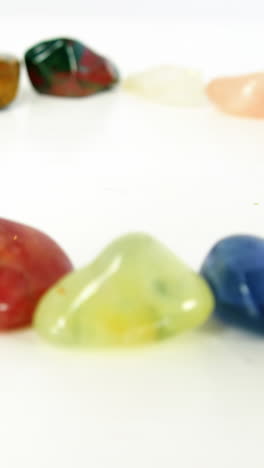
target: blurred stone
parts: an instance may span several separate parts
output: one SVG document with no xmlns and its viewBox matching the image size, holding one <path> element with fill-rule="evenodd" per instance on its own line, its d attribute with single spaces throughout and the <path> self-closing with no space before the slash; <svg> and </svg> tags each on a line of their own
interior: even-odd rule
<svg viewBox="0 0 264 468">
<path fill-rule="evenodd" d="M 17 93 L 19 80 L 19 74 L 20 66 L 19 62 L 15 57 L 8 55 L 0 55 L 0 108 L 6 107 L 8 105 L 15 99 Z"/>
<path fill-rule="evenodd" d="M 229 114 L 242 117 L 259 118 L 264 118 L 264 73 L 255 73 L 247 75 L 235 77 L 218 78 L 210 82 L 207 88 L 207 94 L 210 100 L 222 111 Z"/>
<path fill-rule="evenodd" d="M 127 90 L 151 100 L 167 105 L 172 106 L 186 107 L 199 106 L 205 103 L 205 99 L 204 86 L 202 76 L 199 71 L 180 68 L 173 66 L 160 66 L 141 73 L 129 76 L 124 82 L 123 86 Z"/>
</svg>

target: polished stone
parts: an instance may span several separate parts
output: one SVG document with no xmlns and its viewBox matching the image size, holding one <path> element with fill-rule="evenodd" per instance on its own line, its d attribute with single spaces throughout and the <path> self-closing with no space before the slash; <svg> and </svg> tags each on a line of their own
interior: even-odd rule
<svg viewBox="0 0 264 468">
<path fill-rule="evenodd" d="M 18 89 L 19 79 L 20 66 L 19 62 L 15 57 L 8 55 L 0 55 L 0 108 L 8 106 L 15 98 L 17 94 Z"/>
<path fill-rule="evenodd" d="M 214 305 L 212 293 L 204 280 L 181 262 L 172 252 L 150 236 L 143 234 L 130 234 L 116 240 L 105 249 L 92 264 L 68 275 L 54 286 L 42 299 L 37 309 L 34 322 L 37 330 L 41 336 L 55 344 L 73 346 L 127 346 L 157 341 L 200 325 L 204 323 L 212 312 Z"/>
<path fill-rule="evenodd" d="M 123 83 L 123 87 L 128 91 L 164 105 L 172 106 L 187 107 L 204 105 L 206 98 L 204 90 L 204 85 L 201 73 L 199 71 L 180 68 L 173 66 L 161 66 L 156 68 L 150 69 L 140 73 L 129 76 Z"/>
<path fill-rule="evenodd" d="M 238 235 L 225 238 L 217 243 L 209 253 L 202 267 L 202 274 L 210 285 L 214 293 L 216 301 L 216 315 L 228 323 L 236 326 L 240 326 L 260 333 L 264 333 L 264 240 L 255 236 L 243 235 Z"/>
<path fill-rule="evenodd" d="M 25 53 L 25 61 L 30 79 L 33 86 L 39 93 L 65 97 L 80 97 L 87 96 L 112 88 L 119 80 L 117 69 L 110 61 L 94 52 L 78 41 L 71 39 L 61 38 L 51 40 L 42 42 L 34 46 Z"/>
<path fill-rule="evenodd" d="M 69 259 L 63 251 L 52 239 L 42 232 L 28 226 L 15 222 L 0 218 L 0 330 L 10 330 L 21 327 L 29 326 L 32 322 L 32 317 L 38 301 L 43 294 L 58 280 L 73 269 L 72 265 Z"/>
<path fill-rule="evenodd" d="M 219 78 L 211 81 L 207 87 L 207 94 L 210 100 L 222 111 L 229 114 L 242 117 L 255 118 L 264 118 L 264 73 L 255 73 L 247 75 L 234 77 Z"/>
</svg>

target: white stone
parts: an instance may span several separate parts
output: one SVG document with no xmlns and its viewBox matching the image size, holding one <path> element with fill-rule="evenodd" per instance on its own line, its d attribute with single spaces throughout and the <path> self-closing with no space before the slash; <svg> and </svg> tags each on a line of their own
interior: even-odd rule
<svg viewBox="0 0 264 468">
<path fill-rule="evenodd" d="M 166 105 L 184 107 L 199 106 L 204 104 L 206 100 L 202 75 L 199 71 L 190 69 L 180 68 L 173 66 L 161 66 L 137 74 L 131 75 L 123 81 L 123 87 L 128 91 Z"/>
</svg>

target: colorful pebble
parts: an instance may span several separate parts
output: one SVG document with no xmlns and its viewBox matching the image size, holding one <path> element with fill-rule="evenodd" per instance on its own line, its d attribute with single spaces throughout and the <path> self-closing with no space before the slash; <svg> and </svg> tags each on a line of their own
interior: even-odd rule
<svg viewBox="0 0 264 468">
<path fill-rule="evenodd" d="M 206 100 L 206 96 L 204 90 L 204 86 L 202 76 L 200 72 L 196 70 L 185 69 L 172 66 L 162 66 L 151 69 L 144 72 L 129 76 L 124 82 L 123 87 L 128 91 L 164 105 L 184 107 L 200 106 L 204 104 Z"/>
<path fill-rule="evenodd" d="M 255 73 L 253 74 L 235 77 L 218 78 L 209 83 L 207 90 L 207 94 L 210 100 L 222 111 L 235 116 L 253 118 L 264 118 L 264 73 Z"/>
<path fill-rule="evenodd" d="M 214 308 L 214 300 L 211 292 L 204 279 L 187 267 L 169 250 L 150 236 L 143 234 L 130 234 L 116 240 L 102 252 L 92 264 L 68 275 L 51 288 L 44 296 L 38 305 L 34 321 L 35 328 L 41 336 L 54 344 L 72 346 L 127 346 L 157 341 L 200 325 L 206 321 Z"/>
<path fill-rule="evenodd" d="M 214 293 L 216 301 L 216 312 L 217 316 L 226 322 L 233 325 L 242 327 L 260 333 L 264 333 L 264 240 L 255 236 L 243 235 L 239 235 L 226 238 L 217 243 L 209 253 L 202 267 L 201 273 L 210 285 Z"/>
<path fill-rule="evenodd" d="M 32 321 L 32 316 L 38 301 L 45 291 L 61 277 L 72 270 L 72 265 L 69 259 L 57 244 L 49 237 L 43 233 L 31 227 L 0 218 L 0 330 L 9 330 L 30 325 Z"/>
<path fill-rule="evenodd" d="M 20 66 L 19 62 L 15 57 L 7 55 L 0 55 L 0 108 L 8 106 L 15 98 L 17 94 L 18 89 L 19 79 Z"/>
<path fill-rule="evenodd" d="M 119 78 L 117 70 L 113 64 L 105 58 L 94 52 L 78 41 L 71 39 L 59 38 L 39 43 L 25 53 L 25 60 L 29 76 L 32 84 L 36 91 L 43 94 L 68 97 L 79 97 L 88 96 L 113 87 L 117 83 Z"/>
</svg>

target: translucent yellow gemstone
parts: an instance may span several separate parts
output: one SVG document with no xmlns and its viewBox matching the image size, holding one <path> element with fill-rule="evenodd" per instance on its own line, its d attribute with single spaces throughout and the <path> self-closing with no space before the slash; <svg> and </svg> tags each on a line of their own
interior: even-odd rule
<svg viewBox="0 0 264 468">
<path fill-rule="evenodd" d="M 72 346 L 89 346 L 134 345 L 162 339 L 199 325 L 206 321 L 213 309 L 214 303 L 212 294 L 204 279 L 185 266 L 171 251 L 150 236 L 143 234 L 129 234 L 118 239 L 105 249 L 92 264 L 66 276 L 47 292 L 39 304 L 35 315 L 34 324 L 40 335 L 53 343 Z"/>
</svg>

